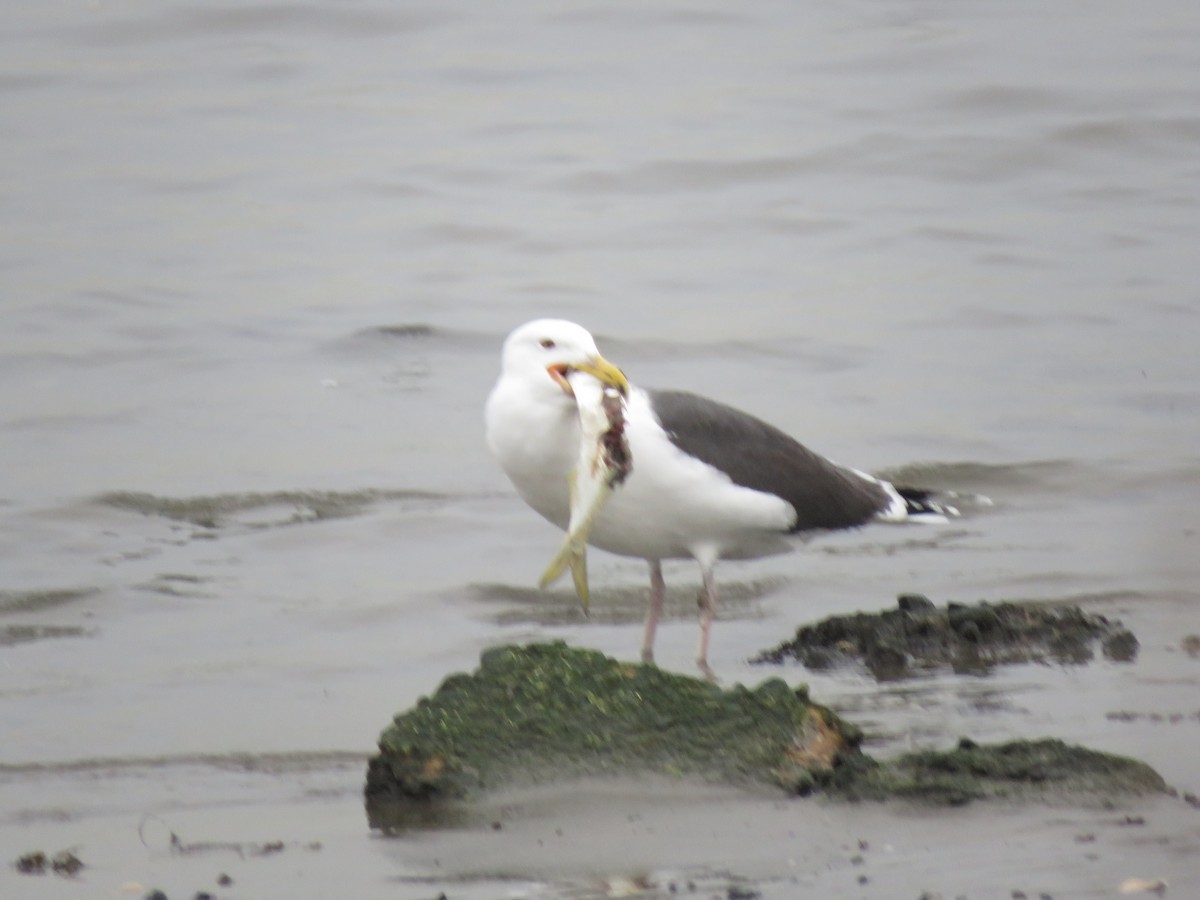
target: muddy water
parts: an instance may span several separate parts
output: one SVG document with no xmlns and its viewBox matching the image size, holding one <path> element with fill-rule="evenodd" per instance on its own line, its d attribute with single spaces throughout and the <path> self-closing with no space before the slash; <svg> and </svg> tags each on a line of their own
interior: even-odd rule
<svg viewBox="0 0 1200 900">
<path fill-rule="evenodd" d="M 1197 792 L 1200 663 L 1183 639 L 1199 632 L 1200 370 L 1193 347 L 1200 332 L 1197 24 L 1188 2 L 1091 5 L 1087 13 L 1030 3 L 955 8 L 919 3 L 822 8 L 677 4 L 651 9 L 521 2 L 487 13 L 467 4 L 227 6 L 118 2 L 33 4 L 7 15 L 0 68 L 4 174 L 0 181 L 0 672 L 0 845 L 6 857 L 73 847 L 88 866 L 76 881 L 0 872 L 3 896 L 112 896 L 130 881 L 183 897 L 205 890 L 240 896 L 499 896 L 616 890 L 605 878 L 690 879 L 719 893 L 740 877 L 781 898 L 802 887 L 831 893 L 1110 896 L 1122 876 L 1195 878 L 1198 819 L 1183 803 L 1147 805 L 1141 827 L 1092 811 L 914 813 L 833 809 L 693 788 L 516 798 L 482 822 L 390 840 L 368 836 L 359 800 L 363 760 L 386 720 L 495 642 L 558 638 L 633 657 L 645 577 L 640 563 L 593 555 L 594 621 L 579 621 L 569 595 L 531 589 L 559 537 L 518 502 L 482 446 L 481 410 L 505 332 L 547 313 L 581 320 L 636 382 L 702 391 L 767 417 L 836 459 L 994 498 L 949 528 L 871 531 L 821 540 L 788 557 L 722 567 L 723 603 L 710 660 L 729 683 L 775 675 L 744 662 L 803 622 L 922 591 L 934 599 L 1067 598 L 1122 620 L 1142 641 L 1136 663 L 1002 669 L 985 678 L 938 677 L 882 686 L 857 673 L 782 672 L 866 727 L 877 752 L 1046 733 L 1145 758 L 1183 791 Z M 695 572 L 669 567 L 671 617 L 658 638 L 662 665 L 690 670 Z M 172 830 L 185 842 L 231 845 L 171 853 Z M 558 831 L 578 842 L 546 859 Z"/>
</svg>

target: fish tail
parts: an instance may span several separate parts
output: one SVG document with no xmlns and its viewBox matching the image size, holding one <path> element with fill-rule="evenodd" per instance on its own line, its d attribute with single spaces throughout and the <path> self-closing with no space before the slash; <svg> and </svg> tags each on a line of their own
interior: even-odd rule
<svg viewBox="0 0 1200 900">
<path fill-rule="evenodd" d="M 543 573 L 538 583 L 539 589 L 544 589 L 559 579 L 570 568 L 577 595 L 585 614 L 589 612 L 590 593 L 588 583 L 586 561 L 586 543 L 569 537 L 564 543 Z"/>
<path fill-rule="evenodd" d="M 569 545 L 564 545 L 555 556 L 542 574 L 538 582 L 539 589 L 545 589 L 559 579 L 566 570 L 570 562 L 570 549 Z"/>
</svg>

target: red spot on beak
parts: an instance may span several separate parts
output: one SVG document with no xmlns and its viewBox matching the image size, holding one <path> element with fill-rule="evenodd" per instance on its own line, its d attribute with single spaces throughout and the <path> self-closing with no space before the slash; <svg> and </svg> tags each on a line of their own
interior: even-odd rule
<svg viewBox="0 0 1200 900">
<path fill-rule="evenodd" d="M 568 365 L 559 363 L 547 367 L 547 372 L 550 376 L 562 389 L 567 394 L 573 397 L 574 393 L 572 388 L 566 376 L 571 371 Z"/>
</svg>

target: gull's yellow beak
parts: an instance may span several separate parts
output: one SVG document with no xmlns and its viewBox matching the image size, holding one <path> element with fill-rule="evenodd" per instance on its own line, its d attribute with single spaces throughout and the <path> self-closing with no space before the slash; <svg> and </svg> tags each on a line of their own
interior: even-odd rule
<svg viewBox="0 0 1200 900">
<path fill-rule="evenodd" d="M 629 387 L 628 381 L 621 370 L 598 354 L 589 360 L 575 365 L 559 364 L 547 367 L 547 371 L 566 393 L 574 395 L 566 376 L 570 371 L 579 371 L 592 375 L 604 384 L 618 390 L 622 396 L 627 396 Z"/>
</svg>

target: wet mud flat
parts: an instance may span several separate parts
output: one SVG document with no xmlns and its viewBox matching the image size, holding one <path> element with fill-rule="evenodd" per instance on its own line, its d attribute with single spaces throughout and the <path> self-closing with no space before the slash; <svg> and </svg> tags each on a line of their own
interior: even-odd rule
<svg viewBox="0 0 1200 900">
<path fill-rule="evenodd" d="M 975 742 L 947 730 L 934 751 L 880 752 L 857 734 L 859 714 L 837 701 L 825 707 L 759 664 L 742 676 L 752 687 L 719 687 L 581 650 L 597 677 L 642 690 L 675 683 L 695 704 L 733 710 L 745 718 L 733 738 L 774 730 L 755 719 L 774 706 L 802 728 L 814 706 L 829 730 L 810 730 L 812 761 L 857 763 L 856 794 L 841 794 L 836 765 L 806 783 L 778 779 L 778 756 L 708 768 L 712 748 L 691 737 L 686 755 L 664 754 L 658 771 L 629 773 L 602 766 L 547 769 L 545 778 L 509 783 L 486 772 L 464 772 L 444 762 L 415 766 L 417 794 L 446 786 L 448 803 L 379 823 L 371 838 L 363 800 L 367 755 L 292 760 L 202 759 L 179 765 L 100 765 L 0 774 L 9 812 L 0 821 L 5 856 L 0 895 L 25 897 L 150 896 L 157 890 L 168 898 L 336 896 L 435 898 L 763 897 L 1104 897 L 1119 896 L 1122 885 L 1168 883 L 1167 896 L 1185 896 L 1200 852 L 1200 812 L 1190 797 L 1170 795 L 1145 767 L 1091 752 L 1070 725 L 1042 740 Z M 1139 612 L 1137 660 L 1119 664 L 1103 654 L 1103 635 L 1091 638 L 1092 663 L 1005 664 L 1051 686 L 1066 670 L 1098 676 L 1149 665 L 1151 673 L 1196 663 L 1173 608 L 1164 603 Z M 1153 743 L 1183 746 L 1194 719 L 1123 695 L 1108 702 L 1113 729 L 1144 731 Z M 586 718 L 622 702 L 621 692 L 543 667 L 542 681 L 563 681 L 560 703 Z M 1059 779 L 1081 776 L 1088 760 L 1132 774 L 1141 786 L 1115 795 L 1083 784 L 1058 792 Z M 849 653 L 837 668 L 820 670 L 822 697 L 837 680 L 868 678 L 863 690 L 879 693 L 902 681 L 877 681 Z M 515 686 L 497 679 L 477 715 L 505 715 Z M 935 676 L 915 666 L 913 682 L 987 683 L 992 676 L 956 673 L 943 665 Z M 484 659 L 515 677 L 522 671 L 507 648 L 493 648 Z M 657 721 L 637 729 L 655 738 L 672 730 L 669 711 L 657 710 Z M 428 724 L 450 709 L 434 692 L 422 710 Z M 39 872 L 20 872 L 19 860 L 37 852 L 51 865 Z M 471 674 L 448 676 L 449 693 L 469 693 Z M 80 864 L 72 874 L 53 869 L 53 859 Z M 892 800 L 882 802 L 874 779 L 886 780 Z M 796 663 L 777 671 L 795 681 Z M 524 728 L 537 726 L 533 706 L 530 710 Z"/>
<path fill-rule="evenodd" d="M 760 897 L 766 900 L 804 896 L 991 898 L 1023 893 L 1029 898 L 1114 897 L 1127 878 L 1166 879 L 1169 896 L 1186 896 L 1190 858 L 1200 847 L 1196 811 L 1185 817 L 1177 801 L 1159 796 L 1118 808 L 1024 805 L 996 802 L 956 807 L 782 799 L 775 793 L 665 777 L 571 779 L 498 791 L 456 813 L 412 826 L 385 837 L 368 837 L 361 804 L 361 778 L 336 796 L 288 802 L 228 785 L 208 807 L 166 810 L 146 831 L 147 845 L 137 838 L 138 814 L 111 812 L 72 823 L 39 823 L 2 830 L 5 847 L 59 847 L 66 840 L 83 867 L 72 875 L 19 873 L 12 865 L 19 851 L 10 852 L 0 875 L 4 896 L 29 898 L 114 897 L 218 898 L 355 897 L 408 900 L 510 898 L 590 900 L 618 897 Z M 182 848 L 170 846 L 170 832 L 178 835 Z"/>
<path fill-rule="evenodd" d="M 878 761 L 862 751 L 860 731 L 798 690 L 770 677 L 756 688 L 715 686 L 557 644 L 489 650 L 475 674 L 454 676 L 385 730 L 368 770 L 365 798 L 372 824 L 436 868 L 461 849 L 466 872 L 562 878 L 545 896 L 669 896 L 786 897 L 803 888 L 884 897 L 992 896 L 1002 886 L 1006 896 L 1109 896 L 1118 890 L 1163 892 L 1186 854 L 1200 845 L 1196 797 L 1175 791 L 1145 763 L 1049 737 L 983 745 L 965 737 L 945 750 L 920 750 Z M 1052 621 L 1086 630 L 1094 640 L 1129 634 L 1117 623 L 1063 609 L 1035 620 L 1047 631 Z M 603 723 L 610 713 L 620 717 L 623 691 L 642 698 L 637 711 L 656 720 L 638 723 L 632 736 Z M 718 738 L 698 719 L 710 714 L 733 723 Z M 1113 844 L 1143 848 L 1120 859 L 1101 852 Z M 557 704 L 553 726 L 539 714 Z M 1135 865 L 1154 859 L 1151 878 Z M 524 722 L 511 718 L 513 709 L 528 711 Z M 672 698 L 644 701 L 658 690 Z M 773 717 L 781 732 L 762 724 Z"/>
</svg>

